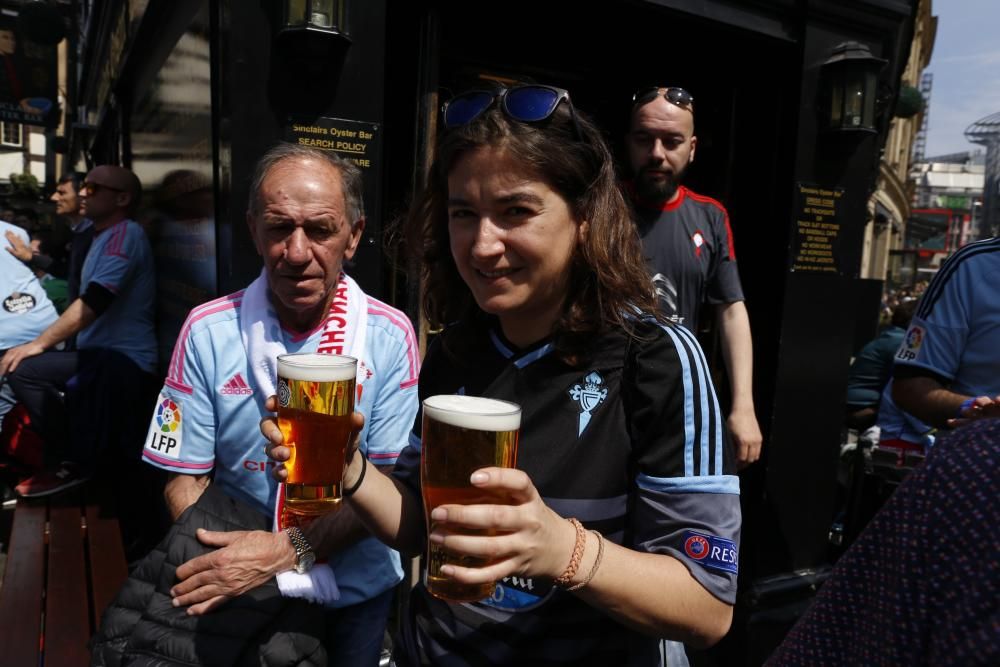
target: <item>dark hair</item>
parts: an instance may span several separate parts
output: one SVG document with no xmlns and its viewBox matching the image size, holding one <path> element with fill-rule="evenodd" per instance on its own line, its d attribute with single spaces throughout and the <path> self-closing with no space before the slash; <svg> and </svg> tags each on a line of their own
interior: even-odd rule
<svg viewBox="0 0 1000 667">
<path fill-rule="evenodd" d="M 75 171 L 66 172 L 58 181 L 58 184 L 71 183 L 75 192 L 79 193 L 82 184 L 85 179 L 85 174 Z"/>
<path fill-rule="evenodd" d="M 328 164 L 340 174 L 345 205 L 345 212 L 353 227 L 364 217 L 363 194 L 363 181 L 360 169 L 351 161 L 333 152 L 289 143 L 279 143 L 266 152 L 257 162 L 252 178 L 248 201 L 248 212 L 255 217 L 259 214 L 259 193 L 265 179 L 272 169 L 286 160 L 313 160 Z"/>
<path fill-rule="evenodd" d="M 612 157 L 598 129 L 583 114 L 576 113 L 580 131 L 578 138 L 568 104 L 563 102 L 547 120 L 529 124 L 510 119 L 496 106 L 468 124 L 450 130 L 442 136 L 426 187 L 412 206 L 406 228 L 411 249 L 421 258 L 424 283 L 423 311 L 433 327 L 460 321 L 474 323 L 483 319 L 470 291 L 459 274 L 450 250 L 447 203 L 449 172 L 461 157 L 482 148 L 498 148 L 521 163 L 563 197 L 576 218 L 588 222 L 587 234 L 572 258 L 568 295 L 553 330 L 555 349 L 562 359 L 571 364 L 579 363 L 598 334 L 617 326 L 630 331 L 629 323 L 637 308 L 647 313 L 655 313 L 657 304 L 635 227 L 617 183 Z"/>
</svg>

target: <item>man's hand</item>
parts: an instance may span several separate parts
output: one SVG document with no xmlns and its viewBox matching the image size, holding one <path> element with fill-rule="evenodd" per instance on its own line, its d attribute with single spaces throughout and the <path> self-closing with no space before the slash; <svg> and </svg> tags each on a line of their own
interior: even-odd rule
<svg viewBox="0 0 1000 667">
<path fill-rule="evenodd" d="M 762 435 L 753 410 L 746 411 L 733 411 L 728 418 L 727 423 L 734 445 L 736 456 L 737 467 L 741 469 L 753 463 L 759 459 L 762 442 Z"/>
<path fill-rule="evenodd" d="M 1000 394 L 997 397 L 991 398 L 987 396 L 977 396 L 971 405 L 962 410 L 960 417 L 948 420 L 947 425 L 952 428 L 956 428 L 969 423 L 975 420 L 986 418 L 996 418 L 1000 417 Z"/>
<path fill-rule="evenodd" d="M 19 236 L 12 231 L 6 231 L 5 236 L 10 245 L 6 249 L 19 260 L 26 263 L 32 260 L 33 254 L 32 249 L 27 245 L 23 241 Z"/>
<path fill-rule="evenodd" d="M 222 548 L 190 560 L 177 568 L 176 573 L 179 582 L 171 590 L 174 606 L 191 605 L 187 611 L 188 615 L 202 615 L 216 608 L 229 598 L 237 596 L 264 583 L 279 572 L 292 569 L 295 562 L 295 550 L 285 532 L 247 531 L 217 532 L 198 528 L 197 535 L 202 544 Z"/>
<path fill-rule="evenodd" d="M 25 359 L 42 354 L 46 348 L 36 341 L 29 342 L 9 349 L 0 360 L 0 376 L 6 375 L 15 371 L 18 365 Z"/>
</svg>

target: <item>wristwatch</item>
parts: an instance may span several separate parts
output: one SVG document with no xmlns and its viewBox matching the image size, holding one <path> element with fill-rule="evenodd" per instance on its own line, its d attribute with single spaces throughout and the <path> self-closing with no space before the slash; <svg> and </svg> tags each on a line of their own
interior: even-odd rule
<svg viewBox="0 0 1000 667">
<path fill-rule="evenodd" d="M 296 552 L 296 559 L 294 567 L 295 571 L 300 574 L 305 574 L 312 568 L 316 560 L 316 557 L 312 547 L 302 532 L 298 527 L 293 526 L 285 529 Z"/>
</svg>

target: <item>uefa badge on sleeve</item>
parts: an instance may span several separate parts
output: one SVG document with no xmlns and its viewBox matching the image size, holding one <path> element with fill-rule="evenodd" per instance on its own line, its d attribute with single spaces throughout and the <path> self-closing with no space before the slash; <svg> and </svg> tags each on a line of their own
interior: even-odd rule
<svg viewBox="0 0 1000 667">
<path fill-rule="evenodd" d="M 690 560 L 699 564 L 706 568 L 737 574 L 738 570 L 738 550 L 734 541 L 718 536 L 688 530 L 684 533 L 683 544 L 684 555 Z"/>
</svg>

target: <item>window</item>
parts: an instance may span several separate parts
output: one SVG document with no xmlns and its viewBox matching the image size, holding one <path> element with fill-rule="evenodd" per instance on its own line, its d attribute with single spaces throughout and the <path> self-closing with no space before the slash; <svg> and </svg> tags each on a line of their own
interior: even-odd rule
<svg viewBox="0 0 1000 667">
<path fill-rule="evenodd" d="M 18 123 L 1 122 L 0 125 L 0 144 L 8 146 L 22 146 L 22 126 Z"/>
</svg>

